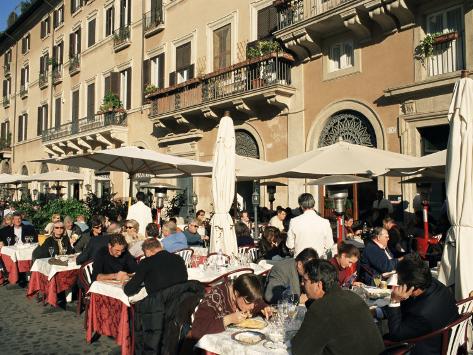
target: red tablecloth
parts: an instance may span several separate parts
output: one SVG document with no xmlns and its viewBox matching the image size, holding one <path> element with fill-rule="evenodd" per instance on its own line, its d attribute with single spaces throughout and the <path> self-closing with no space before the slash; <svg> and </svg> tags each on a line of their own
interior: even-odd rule
<svg viewBox="0 0 473 355">
<path fill-rule="evenodd" d="M 107 336 L 113 336 L 116 340 L 117 344 L 121 346 L 121 355 L 129 355 L 133 354 L 133 348 L 132 333 L 130 330 L 130 320 L 133 316 L 130 308 L 119 300 L 99 294 L 90 293 L 90 300 L 87 317 L 87 323 L 86 340 L 90 343 L 94 332 Z"/>
<path fill-rule="evenodd" d="M 27 293 L 27 296 L 31 298 L 38 292 L 42 293 L 47 303 L 57 308 L 57 294 L 64 291 L 70 290 L 77 281 L 80 269 L 75 270 L 63 271 L 57 273 L 48 281 L 48 276 L 36 271 L 32 272 Z"/>
<path fill-rule="evenodd" d="M 194 267 L 196 267 L 202 264 L 204 264 L 207 258 L 207 256 L 195 255 L 193 255 L 192 258 L 191 265 Z"/>
<path fill-rule="evenodd" d="M 8 281 L 12 284 L 16 284 L 18 281 L 20 272 L 28 272 L 31 267 L 31 260 L 24 260 L 13 262 L 10 256 L 2 254 L 1 256 L 5 267 L 9 274 Z M 3 276 L 0 275 L 0 282 L 3 282 Z"/>
</svg>

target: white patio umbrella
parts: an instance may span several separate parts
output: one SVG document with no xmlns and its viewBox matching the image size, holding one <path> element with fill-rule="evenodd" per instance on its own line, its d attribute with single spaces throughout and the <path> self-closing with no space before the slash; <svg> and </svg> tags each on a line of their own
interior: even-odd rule
<svg viewBox="0 0 473 355">
<path fill-rule="evenodd" d="M 13 174 L 6 174 L 2 173 L 1 175 L 0 173 L 0 184 L 17 184 L 23 182 L 27 182 L 29 178 L 29 177 L 25 175 Z"/>
<path fill-rule="evenodd" d="M 59 182 L 80 181 L 84 181 L 84 175 L 77 173 L 58 169 L 58 170 L 51 171 L 43 173 L 36 174 L 29 177 L 26 181 L 51 182 Z"/>
<path fill-rule="evenodd" d="M 332 186 L 339 185 L 356 184 L 368 182 L 372 182 L 373 180 L 369 178 L 362 177 L 350 175 L 330 175 L 313 180 L 308 182 L 307 185 L 317 185 Z"/>
<path fill-rule="evenodd" d="M 430 154 L 420 157 L 413 157 L 415 161 L 409 162 L 400 162 L 397 166 L 393 166 L 384 176 L 397 176 L 401 177 L 414 175 L 419 173 L 426 174 L 444 174 L 447 157 L 447 150 L 443 150 L 438 152 Z"/>
<path fill-rule="evenodd" d="M 214 208 L 214 214 L 211 220 L 210 252 L 216 252 L 221 251 L 228 255 L 237 255 L 238 251 L 233 221 L 229 213 L 234 197 L 236 173 L 235 172 L 235 133 L 232 119 L 225 113 L 224 117 L 220 120 L 214 152 L 212 175 L 212 193 Z"/>
<path fill-rule="evenodd" d="M 458 300 L 468 297 L 469 292 L 473 289 L 473 262 L 471 257 L 473 253 L 473 130 L 473 80 L 464 77 L 456 83 L 449 111 L 448 118 L 450 122 L 450 132 L 447 153 L 446 176 L 446 187 L 448 214 L 452 226 L 448 231 L 446 243 L 439 272 L 439 280 L 449 286 L 455 283 L 455 295 Z"/>
</svg>

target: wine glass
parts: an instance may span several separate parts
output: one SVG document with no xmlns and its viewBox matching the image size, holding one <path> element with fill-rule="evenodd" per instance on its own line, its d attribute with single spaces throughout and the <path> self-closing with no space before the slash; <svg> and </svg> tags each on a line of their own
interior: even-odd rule
<svg viewBox="0 0 473 355">
<path fill-rule="evenodd" d="M 381 283 L 381 277 L 379 276 L 375 276 L 373 279 L 373 281 L 376 287 L 379 288 Z"/>
<path fill-rule="evenodd" d="M 51 258 L 53 257 L 54 253 L 55 252 L 54 247 L 49 247 L 48 250 Z"/>
<path fill-rule="evenodd" d="M 8 246 L 10 246 L 11 238 L 12 237 L 8 236 L 7 239 Z"/>
</svg>

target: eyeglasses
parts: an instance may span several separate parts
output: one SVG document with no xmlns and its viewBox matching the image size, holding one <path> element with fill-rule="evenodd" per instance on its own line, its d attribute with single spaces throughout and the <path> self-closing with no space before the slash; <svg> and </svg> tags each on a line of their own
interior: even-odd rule
<svg viewBox="0 0 473 355">
<path fill-rule="evenodd" d="M 64 229 L 64 227 L 54 227 L 54 229 Z"/>
<path fill-rule="evenodd" d="M 134 229 L 134 227 L 132 226 L 125 226 L 125 229 Z"/>
<path fill-rule="evenodd" d="M 195 227 L 199 227 L 199 226 L 195 224 L 191 224 L 188 226 Z"/>
<path fill-rule="evenodd" d="M 103 227 L 100 225 L 98 226 L 93 226 L 92 228 L 96 229 L 100 229 Z"/>
</svg>

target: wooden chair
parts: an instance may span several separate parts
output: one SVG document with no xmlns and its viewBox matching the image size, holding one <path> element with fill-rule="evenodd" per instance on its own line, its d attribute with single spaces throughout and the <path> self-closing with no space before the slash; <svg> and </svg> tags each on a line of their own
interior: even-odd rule
<svg viewBox="0 0 473 355">
<path fill-rule="evenodd" d="M 250 245 L 244 245 L 246 246 L 242 246 L 238 247 L 238 253 L 239 255 L 243 254 L 247 254 L 250 248 L 252 248 L 252 246 Z"/>
<path fill-rule="evenodd" d="M 210 286 L 209 287 L 217 285 L 221 283 L 227 282 L 227 281 L 236 279 L 239 276 L 243 274 L 254 273 L 254 270 L 250 268 L 242 268 L 240 269 L 234 270 L 227 273 L 219 276 L 213 280 L 207 283 L 206 286 Z"/>
<path fill-rule="evenodd" d="M 135 260 L 138 264 L 139 263 L 146 257 L 143 253 L 143 255 L 141 255 L 135 258 Z"/>
<path fill-rule="evenodd" d="M 80 285 L 78 293 L 77 310 L 77 315 L 80 315 L 83 302 L 86 306 L 88 302 L 88 297 L 87 293 L 89 289 L 92 282 L 93 262 L 91 259 L 83 264 L 80 268 L 79 273 L 79 277 Z"/>
<path fill-rule="evenodd" d="M 457 304 L 459 314 L 463 314 L 473 312 L 473 297 L 468 297 L 468 298 L 459 301 Z M 473 327 L 472 320 L 470 317 L 470 320 L 467 325 L 466 335 L 467 337 L 467 344 L 469 351 L 473 350 Z"/>
<path fill-rule="evenodd" d="M 186 248 L 174 252 L 174 254 L 180 255 L 183 260 L 184 260 L 186 267 L 190 267 L 194 250 L 190 248 Z"/>
<path fill-rule="evenodd" d="M 216 264 L 218 261 L 218 253 L 209 253 L 207 257 L 207 262 L 210 264 Z M 225 254 L 221 254 L 226 264 L 227 262 L 227 265 L 230 261 L 230 257 L 229 256 Z"/>
<path fill-rule="evenodd" d="M 407 354 L 413 349 L 415 345 L 413 344 L 404 343 L 400 343 L 390 346 L 386 347 L 379 355 L 403 355 Z"/>
<path fill-rule="evenodd" d="M 452 355 L 465 354 L 467 353 L 466 344 L 466 331 L 467 325 L 471 318 L 472 313 L 464 313 L 456 320 L 445 327 L 420 337 L 405 340 L 401 343 L 415 344 L 434 337 L 442 337 L 442 347 L 440 355 Z M 396 343 L 385 341 L 385 345 L 395 345 Z"/>
</svg>

